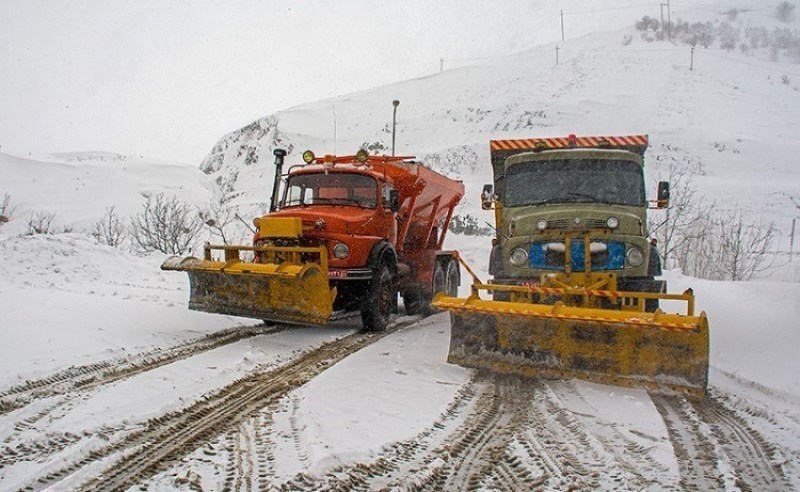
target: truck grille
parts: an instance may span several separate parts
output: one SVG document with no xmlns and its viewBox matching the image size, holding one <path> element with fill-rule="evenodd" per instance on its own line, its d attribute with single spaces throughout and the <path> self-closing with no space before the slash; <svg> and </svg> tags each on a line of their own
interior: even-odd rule
<svg viewBox="0 0 800 492">
<path fill-rule="evenodd" d="M 531 269 L 548 270 L 564 270 L 565 256 L 564 242 L 534 242 L 529 249 L 529 264 Z M 593 271 L 616 270 L 624 268 L 625 246 L 622 242 L 599 242 L 592 242 L 591 267 Z M 584 244 L 580 242 L 571 242 L 572 271 L 584 271 Z"/>
<path fill-rule="evenodd" d="M 565 219 L 555 219 L 551 220 L 548 220 L 548 229 L 563 230 L 569 229 L 576 226 L 573 221 Z M 606 221 L 601 219 L 582 219 L 579 227 L 587 229 L 603 229 L 607 228 Z"/>
</svg>

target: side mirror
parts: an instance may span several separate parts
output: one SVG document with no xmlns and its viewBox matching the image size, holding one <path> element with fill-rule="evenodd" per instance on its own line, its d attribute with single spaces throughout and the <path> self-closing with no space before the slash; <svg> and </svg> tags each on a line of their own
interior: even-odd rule
<svg viewBox="0 0 800 492">
<path fill-rule="evenodd" d="M 393 212 L 398 212 L 400 208 L 400 204 L 399 193 L 397 190 L 389 190 L 389 209 Z"/>
<path fill-rule="evenodd" d="M 491 209 L 494 201 L 493 186 L 490 184 L 486 184 L 483 186 L 483 190 L 481 194 L 481 203 L 482 209 L 487 210 Z"/>
<path fill-rule="evenodd" d="M 665 181 L 658 182 L 657 200 L 657 204 L 658 208 L 664 208 L 668 207 L 670 198 L 670 186 L 669 182 Z"/>
</svg>

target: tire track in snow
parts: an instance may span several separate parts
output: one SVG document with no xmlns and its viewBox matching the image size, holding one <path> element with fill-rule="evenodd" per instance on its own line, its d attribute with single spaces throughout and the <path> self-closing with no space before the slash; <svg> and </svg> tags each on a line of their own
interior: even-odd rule
<svg viewBox="0 0 800 492">
<path fill-rule="evenodd" d="M 474 376 L 460 388 L 448 406 L 430 427 L 411 439 L 387 445 L 379 456 L 371 461 L 336 467 L 324 476 L 316 479 L 302 473 L 282 483 L 272 485 L 273 489 L 298 491 L 317 490 L 390 490 L 394 489 L 417 490 L 427 490 L 434 477 L 427 473 L 420 472 L 420 467 L 432 449 L 436 448 L 464 420 L 466 412 L 473 407 L 476 396 L 475 381 Z"/>
<path fill-rule="evenodd" d="M 262 325 L 245 326 L 223 330 L 164 349 L 159 348 L 123 357 L 116 358 L 81 366 L 73 366 L 41 379 L 30 380 L 0 392 L 0 416 L 28 405 L 35 400 L 93 388 L 126 378 L 208 351 L 248 338 L 260 335 L 276 333 L 287 329 L 286 325 L 269 327 Z"/>
<path fill-rule="evenodd" d="M 685 490 L 724 490 L 725 483 L 722 477 L 723 473 L 718 467 L 714 449 L 714 443 L 710 440 L 701 423 L 685 398 L 666 395 L 650 394 L 652 401 L 664 420 L 679 468 L 680 478 L 679 485 Z"/>
<path fill-rule="evenodd" d="M 701 401 L 691 402 L 694 408 L 705 422 L 710 426 L 715 437 L 720 444 L 725 454 L 730 461 L 738 478 L 736 483 L 744 491 L 784 491 L 790 488 L 787 479 L 783 476 L 781 468 L 773 457 L 776 451 L 775 447 L 737 415 L 712 397 Z"/>
<path fill-rule="evenodd" d="M 607 448 L 616 444 L 599 442 L 578 418 L 566 409 L 547 383 L 509 376 L 501 376 L 479 373 L 470 380 L 433 427 L 411 440 L 393 444 L 372 461 L 337 468 L 318 480 L 303 474 L 275 487 L 284 490 L 404 490 L 423 491 L 480 490 L 526 491 L 535 489 L 558 490 L 592 490 L 645 489 L 651 482 L 637 474 L 636 465 L 649 462 L 644 452 L 625 441 L 626 449 L 639 457 L 622 460 Z"/>
<path fill-rule="evenodd" d="M 677 457 L 681 473 L 681 486 L 685 488 L 698 488 L 702 490 L 724 490 L 732 483 L 743 491 L 780 491 L 792 489 L 782 471 L 780 459 L 776 455 L 777 449 L 733 411 L 712 396 L 695 401 L 679 396 L 651 395 L 651 398 L 664 419 Z"/>
<path fill-rule="evenodd" d="M 79 367 L 72 367 L 50 376 L 14 387 L 0 394 L 0 399 L 5 398 L 6 413 L 0 412 L 0 419 L 15 419 L 3 425 L 13 428 L 13 432 L 4 437 L 5 446 L 0 451 L 0 469 L 22 461 L 36 461 L 58 452 L 83 438 L 71 433 L 47 433 L 42 437 L 27 439 L 24 434 L 46 425 L 36 425 L 45 419 L 66 413 L 78 402 L 87 399 L 92 391 L 111 383 L 252 337 L 278 333 L 287 329 L 286 325 L 271 327 L 257 325 L 224 330 L 165 349 L 156 349 L 122 358 L 113 359 Z M 109 433 L 115 429 L 104 429 Z M 50 398 L 54 401 L 43 401 Z"/>
<path fill-rule="evenodd" d="M 138 430 L 130 432 L 111 443 L 82 450 L 87 456 L 75 458 L 68 464 L 34 479 L 30 485 L 37 488 L 55 486 L 81 490 L 124 490 L 168 466 L 220 433 L 247 420 L 272 402 L 298 387 L 348 355 L 418 320 L 410 319 L 396 324 L 383 333 L 355 333 L 313 349 L 278 367 L 256 372 L 239 380 L 186 408 L 149 420 Z M 250 467 L 246 463 L 242 469 Z"/>
</svg>

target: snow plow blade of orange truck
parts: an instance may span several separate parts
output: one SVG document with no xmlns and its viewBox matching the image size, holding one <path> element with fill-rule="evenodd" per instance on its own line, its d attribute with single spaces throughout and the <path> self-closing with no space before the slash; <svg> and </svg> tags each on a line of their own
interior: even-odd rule
<svg viewBox="0 0 800 492">
<path fill-rule="evenodd" d="M 191 288 L 189 308 L 193 310 L 261 319 L 265 321 L 306 324 L 326 324 L 330 317 L 337 290 L 329 287 L 326 251 L 321 247 L 228 246 L 205 245 L 205 259 L 170 257 L 162 264 L 161 269 L 188 272 Z M 268 256 L 279 257 L 280 261 L 261 263 L 244 262 L 240 258 L 240 251 L 249 251 Z M 212 259 L 211 250 L 224 250 L 224 262 Z"/>
<path fill-rule="evenodd" d="M 707 317 L 703 314 L 692 316 L 693 300 L 691 292 L 680 294 L 653 294 L 613 292 L 617 296 L 642 297 L 657 296 L 661 299 L 689 301 L 689 314 L 685 315 L 591 308 L 568 306 L 561 302 L 550 304 L 488 300 L 479 299 L 478 290 L 522 292 L 526 287 L 473 284 L 473 294 L 467 299 L 438 295 L 432 305 L 451 312 L 451 338 L 448 362 L 468 367 L 489 369 L 496 372 L 551 379 L 578 378 L 596 382 L 684 394 L 693 397 L 704 397 L 707 384 L 709 341 Z M 579 292 L 561 292 L 567 295 L 579 295 Z M 604 295 L 601 290 L 591 294 Z"/>
</svg>

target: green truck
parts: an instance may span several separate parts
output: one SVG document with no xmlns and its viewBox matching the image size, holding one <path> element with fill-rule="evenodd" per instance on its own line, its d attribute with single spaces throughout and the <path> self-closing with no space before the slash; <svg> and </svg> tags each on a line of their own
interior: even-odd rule
<svg viewBox="0 0 800 492">
<path fill-rule="evenodd" d="M 491 142 L 491 159 L 495 184 L 484 187 L 483 206 L 488 209 L 495 205 L 497 233 L 490 260 L 489 271 L 495 284 L 520 285 L 582 286 L 614 290 L 657 293 L 666 292 L 666 281 L 654 279 L 662 273 L 657 247 L 647 239 L 647 201 L 645 195 L 643 156 L 648 144 L 647 136 L 622 137 L 594 137 L 528 140 L 497 140 Z M 670 185 L 663 181 L 659 186 L 657 207 L 667 206 Z M 658 305 L 658 299 L 645 299 L 645 311 L 654 312 Z M 497 300 L 508 300 L 508 292 L 495 292 Z M 565 247 L 569 243 L 569 256 Z"/>
<path fill-rule="evenodd" d="M 655 243 L 648 239 L 647 209 L 668 207 L 669 183 L 659 182 L 656 200 L 646 200 L 643 156 L 649 143 L 647 135 L 493 140 L 490 145 L 494 184 L 485 186 L 481 196 L 483 209 L 494 209 L 496 232 L 489 261 L 490 281 L 483 283 L 473 275 L 472 294 L 466 299 L 441 295 L 434 300 L 433 306 L 451 311 L 451 340 L 448 361 L 469 367 L 488 368 L 499 372 L 551 378 L 581 378 L 599 382 L 672 391 L 702 397 L 707 387 L 709 337 L 705 313 L 694 316 L 694 296 L 690 289 L 681 294 L 667 294 Z M 659 306 L 659 300 L 685 301 L 686 314 L 666 314 Z M 481 299 L 480 292 L 486 292 L 492 299 Z"/>
</svg>

